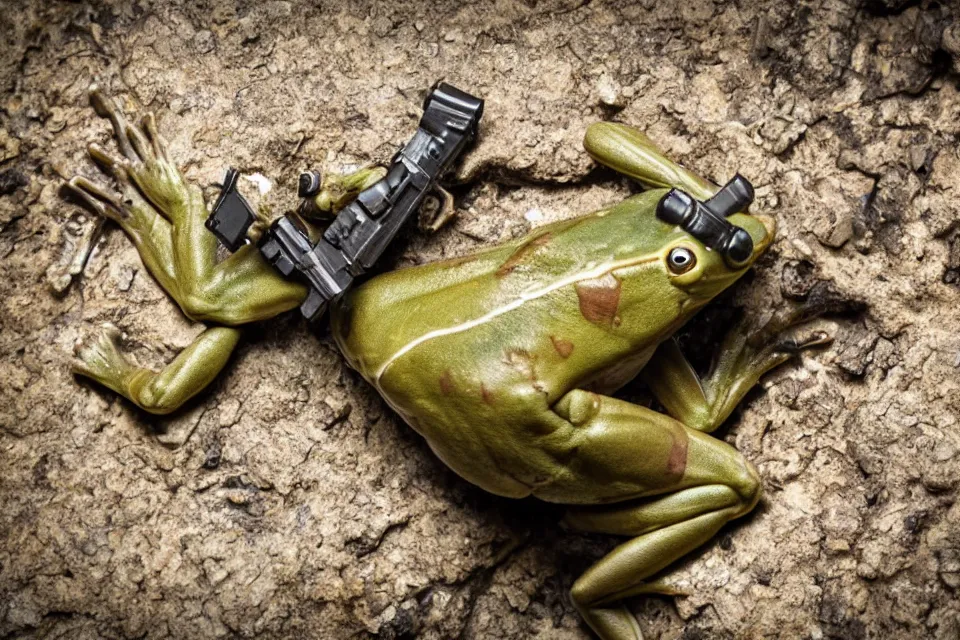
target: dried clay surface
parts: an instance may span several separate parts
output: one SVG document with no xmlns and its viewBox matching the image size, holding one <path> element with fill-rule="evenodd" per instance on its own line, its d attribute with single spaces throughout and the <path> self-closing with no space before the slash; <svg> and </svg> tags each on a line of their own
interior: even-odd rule
<svg viewBox="0 0 960 640">
<path fill-rule="evenodd" d="M 314 166 L 332 170 L 387 158 L 415 127 L 425 90 L 441 76 L 488 99 L 482 138 L 457 176 L 457 221 L 434 236 L 414 234 L 390 262 L 397 267 L 464 253 L 621 198 L 638 187 L 592 164 L 580 146 L 585 126 L 602 118 L 639 126 L 678 160 L 720 183 L 739 171 L 757 186 L 756 210 L 776 215 L 781 234 L 767 257 L 687 331 L 686 348 L 705 362 L 727 324 L 820 297 L 836 312 L 820 323 L 836 341 L 769 376 L 717 434 L 739 448 L 761 471 L 765 494 L 759 509 L 679 565 L 676 575 L 689 596 L 633 601 L 648 638 L 960 638 L 960 234 L 960 7 L 926 0 L 717 1 L 284 2 L 118 2 L 89 4 L 7 0 L 0 19 L 0 637 L 127 638 L 589 638 L 566 593 L 577 575 L 618 541 L 566 532 L 553 505 L 491 497 L 453 475 L 342 360 L 324 328 L 312 332 L 294 313 L 251 328 L 225 374 L 183 411 L 163 419 L 151 417 L 109 392 L 74 379 L 68 368 L 74 344 L 108 321 L 122 330 L 125 346 L 142 364 L 163 364 L 199 334 L 150 278 L 129 240 L 60 193 L 72 174 L 97 175 L 84 154 L 88 141 L 112 145 L 107 124 L 88 107 L 86 88 L 97 81 L 129 111 L 152 109 L 186 176 L 213 194 L 226 166 L 266 177 L 274 187 L 265 197 L 279 212 L 294 207 L 297 172 Z"/>
</svg>

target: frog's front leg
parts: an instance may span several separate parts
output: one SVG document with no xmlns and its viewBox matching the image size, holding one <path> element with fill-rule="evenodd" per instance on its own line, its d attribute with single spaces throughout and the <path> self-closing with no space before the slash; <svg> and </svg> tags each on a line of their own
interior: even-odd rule
<svg viewBox="0 0 960 640">
<path fill-rule="evenodd" d="M 784 363 L 800 351 L 828 343 L 832 339 L 823 332 L 814 332 L 803 339 L 784 338 L 780 335 L 792 326 L 808 320 L 810 314 L 818 311 L 811 307 L 801 307 L 796 310 L 773 318 L 755 332 L 733 330 L 724 339 L 709 374 L 702 381 L 672 338 L 662 343 L 640 375 L 669 413 L 689 427 L 709 433 L 719 427 L 764 374 Z"/>
<path fill-rule="evenodd" d="M 325 223 L 330 221 L 362 191 L 372 186 L 386 175 L 387 169 L 377 165 L 369 165 L 348 173 L 318 172 L 304 173 L 301 180 L 307 180 L 309 185 L 306 189 L 306 195 L 301 202 L 298 211 L 308 221 Z M 421 208 L 418 218 L 419 231 L 431 233 L 438 231 L 455 217 L 456 212 L 453 195 L 439 185 L 435 185 L 431 195 Z"/>
<path fill-rule="evenodd" d="M 751 511 L 761 496 L 760 480 L 754 468 L 731 446 L 655 411 L 610 397 L 577 390 L 568 393 L 555 405 L 554 412 L 571 423 L 571 435 L 564 449 L 562 480 L 550 485 L 546 499 L 563 502 L 595 502 L 599 505 L 572 507 L 564 521 L 578 530 L 633 536 L 586 571 L 573 585 L 570 595 L 581 614 L 602 640 L 641 640 L 643 636 L 636 620 L 621 601 L 625 598 L 645 593 L 677 593 L 653 577 L 667 566 L 708 541 L 727 522 Z"/>
<path fill-rule="evenodd" d="M 356 170 L 342 173 L 310 171 L 301 175 L 301 181 L 307 181 L 307 184 L 301 184 L 301 194 L 305 196 L 301 201 L 298 211 L 305 218 L 311 221 L 329 222 L 360 193 L 382 179 L 387 174 L 387 168 L 377 165 L 366 165 Z"/>
<path fill-rule="evenodd" d="M 121 157 L 116 158 L 95 144 L 90 146 L 90 155 L 99 166 L 114 179 L 120 191 L 119 196 L 83 178 L 74 178 L 67 185 L 99 213 L 118 221 L 135 243 L 150 272 L 190 319 L 232 326 L 269 318 L 298 306 L 305 296 L 305 287 L 282 277 L 263 260 L 255 247 L 247 245 L 219 263 L 217 259 L 217 239 L 205 227 L 207 212 L 200 189 L 186 181 L 170 157 L 163 139 L 158 135 L 152 114 L 147 114 L 138 126 L 131 124 L 116 104 L 94 85 L 90 92 L 90 99 L 97 113 L 111 121 Z"/>
<path fill-rule="evenodd" d="M 342 173 L 312 171 L 301 174 L 301 194 L 305 196 L 301 201 L 298 211 L 303 218 L 310 222 L 329 223 L 342 209 L 348 205 L 363 191 L 372 186 L 387 175 L 387 168 L 377 165 L 366 165 L 354 171 Z M 438 184 L 435 184 L 431 193 L 420 208 L 418 219 L 418 228 L 422 233 L 435 233 L 451 221 L 456 215 L 454 196 Z"/>
</svg>

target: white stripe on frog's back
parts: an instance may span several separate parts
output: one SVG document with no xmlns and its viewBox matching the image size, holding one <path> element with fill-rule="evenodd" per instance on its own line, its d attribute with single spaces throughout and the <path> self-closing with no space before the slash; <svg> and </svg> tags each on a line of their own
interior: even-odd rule
<svg viewBox="0 0 960 640">
<path fill-rule="evenodd" d="M 556 281 L 542 288 L 523 293 L 514 300 L 479 317 L 453 326 L 428 332 L 406 344 L 384 362 L 376 372 L 373 382 L 381 393 L 380 380 L 388 368 L 398 359 L 416 347 L 432 339 L 462 332 L 481 325 L 499 316 L 519 308 L 526 302 L 537 299 L 557 290 L 584 280 L 592 280 L 616 270 L 653 262 L 660 260 L 661 252 L 633 258 L 610 262 Z"/>
</svg>

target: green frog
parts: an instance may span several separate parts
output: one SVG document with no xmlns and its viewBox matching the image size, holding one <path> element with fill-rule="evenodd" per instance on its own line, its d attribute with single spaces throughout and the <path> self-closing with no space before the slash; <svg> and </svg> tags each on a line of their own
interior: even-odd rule
<svg viewBox="0 0 960 640">
<path fill-rule="evenodd" d="M 703 202 L 720 188 L 668 159 L 642 132 L 621 124 L 598 122 L 587 129 L 584 145 L 593 159 L 642 183 L 648 190 L 593 213 L 536 228 L 525 237 L 471 255 L 382 274 L 349 291 L 330 308 L 331 331 L 344 356 L 452 470 L 487 491 L 510 498 L 532 497 L 569 506 L 563 522 L 574 529 L 629 537 L 572 584 L 571 599 L 587 623 L 602 640 L 636 640 L 643 637 L 637 621 L 622 601 L 638 594 L 679 593 L 662 576 L 664 568 L 711 539 L 724 524 L 753 510 L 762 493 L 756 469 L 732 446 L 711 436 L 760 378 L 799 351 L 829 340 L 817 331 L 800 340 L 780 336 L 806 318 L 802 309 L 780 315 L 754 331 L 734 329 L 720 346 L 712 371 L 701 379 L 679 349 L 673 335 L 704 305 L 739 279 L 775 239 L 773 219 L 740 211 L 726 218 L 748 247 L 735 261 L 657 213 L 670 188 Z M 241 336 L 240 325 L 270 318 L 299 306 L 307 293 L 303 285 L 281 278 L 250 244 L 218 262 L 216 241 L 203 225 L 208 214 L 199 188 L 186 182 L 169 155 L 151 113 L 132 125 L 113 101 L 93 87 L 90 100 L 98 113 L 112 122 L 120 157 L 91 144 L 90 155 L 115 181 L 117 192 L 77 176 L 67 186 L 93 209 L 119 224 L 135 244 L 147 269 L 188 317 L 209 327 L 159 373 L 136 365 L 121 352 L 115 328 L 79 348 L 73 371 L 110 388 L 151 413 L 168 414 L 204 388 L 222 369 Z M 370 167 L 348 175 L 327 174 L 312 206 L 333 212 L 383 175 L 382 168 Z M 611 394 L 639 376 L 665 411 L 661 412 L 619 399 Z"/>
</svg>

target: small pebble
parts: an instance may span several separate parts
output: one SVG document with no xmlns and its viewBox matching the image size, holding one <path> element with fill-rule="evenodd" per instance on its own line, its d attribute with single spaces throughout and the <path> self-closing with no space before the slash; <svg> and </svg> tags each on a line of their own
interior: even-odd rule
<svg viewBox="0 0 960 640">
<path fill-rule="evenodd" d="M 524 217 L 528 222 L 532 223 L 536 223 L 541 221 L 545 218 L 543 214 L 538 208 L 532 208 L 524 213 Z"/>
<path fill-rule="evenodd" d="M 266 195 L 272 188 L 272 182 L 267 178 L 258 172 L 247 176 L 245 174 L 244 178 L 256 185 L 259 191 L 260 195 Z"/>
</svg>

